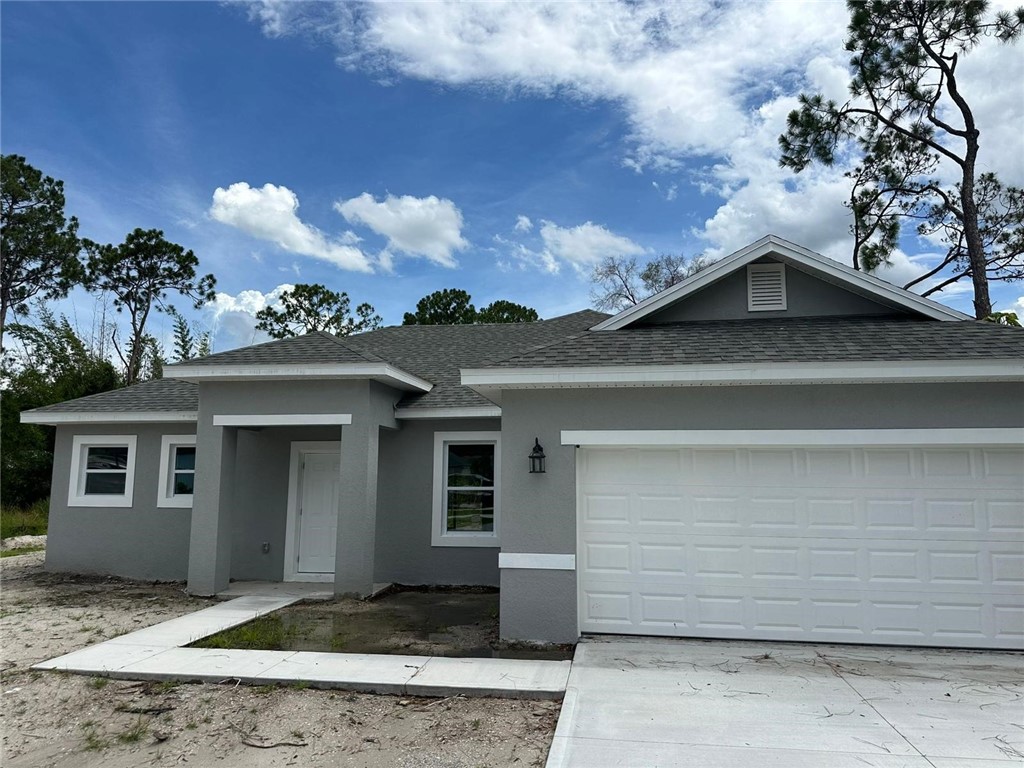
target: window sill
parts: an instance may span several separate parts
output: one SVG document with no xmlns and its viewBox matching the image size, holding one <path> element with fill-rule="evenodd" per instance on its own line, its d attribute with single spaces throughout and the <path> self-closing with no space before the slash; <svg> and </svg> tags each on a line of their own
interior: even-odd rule
<svg viewBox="0 0 1024 768">
<path fill-rule="evenodd" d="M 100 496 L 77 496 L 69 498 L 68 503 L 68 507 L 85 507 L 128 508 L 132 507 L 132 498 L 124 496 Z"/>
<path fill-rule="evenodd" d="M 431 544 L 434 547 L 455 547 L 500 548 L 500 541 L 496 535 L 446 535 L 434 533 Z"/>
</svg>

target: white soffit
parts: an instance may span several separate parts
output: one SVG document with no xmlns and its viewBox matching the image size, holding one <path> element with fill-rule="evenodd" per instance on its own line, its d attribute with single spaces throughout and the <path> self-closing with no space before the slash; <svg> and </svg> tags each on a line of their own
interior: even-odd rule
<svg viewBox="0 0 1024 768">
<path fill-rule="evenodd" d="M 773 235 L 769 235 L 728 256 L 685 280 L 594 326 L 591 330 L 597 331 L 621 329 L 708 286 L 747 264 L 766 256 L 779 257 L 782 262 L 804 267 L 813 274 L 834 284 L 891 305 L 899 306 L 937 320 L 970 320 L 968 316 L 930 299 L 925 298 L 873 276 L 853 269 L 803 247 Z"/>
<path fill-rule="evenodd" d="M 726 446 L 750 447 L 771 446 L 857 446 L 866 445 L 907 446 L 1024 445 L 1024 428 L 938 428 L 932 429 L 746 430 L 562 430 L 561 445 L 592 446 Z"/>
<path fill-rule="evenodd" d="M 373 379 L 402 390 L 428 392 L 433 388 L 433 384 L 415 375 L 389 364 L 373 363 L 350 364 L 243 365 L 178 365 L 165 367 L 165 377 L 195 382 L 204 381 L 244 381 L 261 378 L 275 380 L 327 379 Z"/>
<path fill-rule="evenodd" d="M 403 420 L 457 418 L 501 418 L 501 408 L 497 406 L 467 406 L 465 407 L 439 407 L 395 408 L 395 418 Z"/>
<path fill-rule="evenodd" d="M 197 411 L 112 412 L 84 411 L 74 412 L 70 411 L 48 412 L 25 411 L 20 416 L 22 423 L 48 425 L 77 424 L 142 423 L 183 423 L 196 422 L 198 418 Z"/>
<path fill-rule="evenodd" d="M 784 363 L 621 366 L 567 368 L 512 368 L 466 369 L 462 370 L 462 383 L 495 402 L 499 402 L 501 389 L 673 386 L 703 386 L 843 383 L 893 383 L 983 381 L 1024 381 L 1024 366 L 1019 359 L 1004 360 L 874 361 Z"/>
<path fill-rule="evenodd" d="M 318 413 L 314 414 L 222 414 L 213 416 L 213 426 L 299 426 L 322 425 L 348 425 L 352 423 L 352 414 L 331 414 Z"/>
</svg>

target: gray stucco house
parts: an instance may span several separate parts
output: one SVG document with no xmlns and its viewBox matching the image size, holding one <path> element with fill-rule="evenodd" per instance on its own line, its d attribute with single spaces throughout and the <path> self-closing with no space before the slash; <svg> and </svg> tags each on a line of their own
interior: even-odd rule
<svg viewBox="0 0 1024 768">
<path fill-rule="evenodd" d="M 1004 648 L 1024 647 L 1024 332 L 968 317 L 771 235 L 615 317 L 587 311 L 522 325 L 392 327 L 344 339 L 317 333 L 221 353 L 165 368 L 165 379 L 23 413 L 23 421 L 57 426 L 47 568 L 160 580 L 186 579 L 193 594 L 214 594 L 234 580 L 325 581 L 339 593 L 368 594 L 376 583 L 500 585 L 503 638 L 568 642 L 587 632 Z M 545 472 L 530 472 L 536 440 L 546 455 Z"/>
</svg>

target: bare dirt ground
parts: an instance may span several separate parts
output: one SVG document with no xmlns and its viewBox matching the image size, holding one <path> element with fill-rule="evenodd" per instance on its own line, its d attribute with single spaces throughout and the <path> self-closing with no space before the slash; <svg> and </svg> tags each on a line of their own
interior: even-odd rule
<svg viewBox="0 0 1024 768">
<path fill-rule="evenodd" d="M 41 552 L 3 559 L 0 601 L 0 763 L 8 768 L 27 766 L 60 766 L 69 768 L 190 765 L 259 768 L 266 766 L 396 766 L 400 768 L 478 768 L 484 766 L 538 766 L 544 763 L 559 710 L 559 703 L 492 699 L 420 699 L 291 688 L 196 684 L 185 685 L 130 682 L 30 670 L 32 664 L 205 607 L 209 602 L 184 595 L 181 584 L 142 584 L 113 578 L 68 576 L 43 573 Z"/>
</svg>

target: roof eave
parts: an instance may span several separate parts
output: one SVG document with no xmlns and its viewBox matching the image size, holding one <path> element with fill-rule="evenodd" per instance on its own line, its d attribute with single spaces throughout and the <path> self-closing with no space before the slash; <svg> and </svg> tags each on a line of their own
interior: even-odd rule
<svg viewBox="0 0 1024 768">
<path fill-rule="evenodd" d="M 164 369 L 164 376 L 196 383 L 216 381 L 250 381 L 254 379 L 275 380 L 344 380 L 367 379 L 377 381 L 403 391 L 428 392 L 434 387 L 432 383 L 395 366 L 385 363 L 347 363 L 343 364 L 309 364 L 233 365 L 185 365 L 169 366 Z"/>
<path fill-rule="evenodd" d="M 983 382 L 1024 381 L 1024 365 L 1020 359 L 984 360 L 888 361 L 848 361 L 836 362 L 619 366 L 549 368 L 463 369 L 461 383 L 495 403 L 500 403 L 502 389 L 521 389 L 696 386 L 784 385 L 797 384 Z"/>
<path fill-rule="evenodd" d="M 198 421 L 197 411 L 43 411 L 34 409 L 20 413 L 21 423 L 55 426 L 67 424 L 90 424 L 137 423 L 194 423 Z"/>
</svg>

